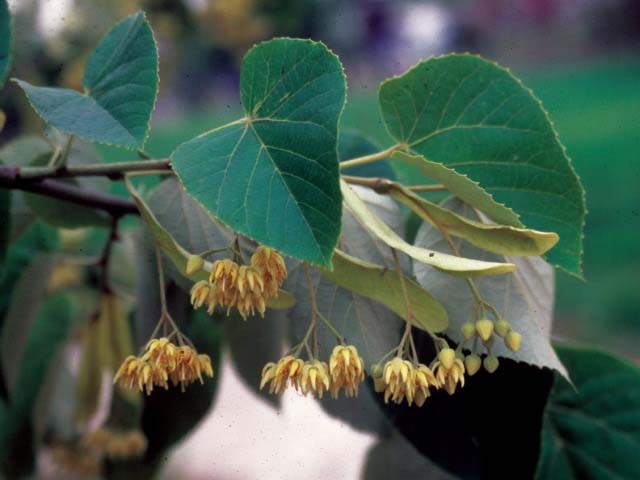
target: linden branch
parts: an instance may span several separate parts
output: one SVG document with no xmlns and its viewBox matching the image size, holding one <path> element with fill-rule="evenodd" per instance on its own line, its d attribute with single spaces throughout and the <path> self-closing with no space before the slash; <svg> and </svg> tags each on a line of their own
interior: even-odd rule
<svg viewBox="0 0 640 480">
<path fill-rule="evenodd" d="M 127 214 L 138 215 L 139 213 L 134 203 L 124 198 L 58 181 L 55 179 L 91 176 L 102 176 L 114 180 L 121 180 L 125 174 L 142 175 L 173 173 L 169 159 L 149 159 L 103 164 L 69 165 L 64 162 L 51 162 L 46 166 L 38 166 L 22 167 L 14 165 L 0 165 L 0 188 L 20 190 L 46 196 L 105 211 L 116 218 Z M 394 152 L 404 147 L 399 144 L 379 152 L 347 160 L 340 164 L 340 168 L 367 164 L 387 158 Z M 349 183 L 368 186 L 382 193 L 388 188 L 389 179 L 373 179 L 361 177 L 342 176 Z M 432 191 L 445 189 L 438 185 L 423 186 L 411 187 L 416 191 Z M 67 145 L 65 151 L 71 146 Z"/>
</svg>

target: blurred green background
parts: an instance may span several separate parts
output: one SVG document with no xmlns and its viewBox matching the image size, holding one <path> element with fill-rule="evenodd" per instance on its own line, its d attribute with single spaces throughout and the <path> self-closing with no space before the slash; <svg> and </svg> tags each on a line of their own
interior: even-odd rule
<svg viewBox="0 0 640 480">
<path fill-rule="evenodd" d="M 375 94 L 377 84 L 386 77 L 400 73 L 423 57 L 454 51 L 473 51 L 512 68 L 544 103 L 586 189 L 588 210 L 584 259 L 585 283 L 559 271 L 557 279 L 557 312 L 553 335 L 600 345 L 637 361 L 640 357 L 636 344 L 640 338 L 640 93 L 640 2 L 630 0 L 581 2 L 565 0 L 497 0 L 430 2 L 411 1 L 255 0 L 115 1 L 111 2 L 58 0 L 56 8 L 53 1 L 22 0 L 11 2 L 16 18 L 16 63 L 13 74 L 34 83 L 78 87 L 87 53 L 111 24 L 141 7 L 148 13 L 159 43 L 161 62 L 161 89 L 147 151 L 154 156 L 167 156 L 180 142 L 237 116 L 240 107 L 237 95 L 238 67 L 243 53 L 255 42 L 278 35 L 309 37 L 325 41 L 343 59 L 349 82 L 348 105 L 342 125 L 360 129 L 384 145 L 390 143 L 380 119 Z M 9 123 L 3 140 L 24 131 L 37 131 L 42 126 L 13 85 L 4 92 Z M 106 161 L 131 159 L 133 154 L 103 147 Z"/>
</svg>

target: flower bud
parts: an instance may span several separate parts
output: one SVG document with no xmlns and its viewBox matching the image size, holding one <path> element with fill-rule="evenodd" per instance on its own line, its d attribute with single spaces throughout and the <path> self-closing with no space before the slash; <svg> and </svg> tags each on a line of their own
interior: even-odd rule
<svg viewBox="0 0 640 480">
<path fill-rule="evenodd" d="M 486 371 L 490 373 L 494 373 L 497 369 L 499 365 L 499 363 L 498 358 L 492 355 L 488 355 L 490 356 L 485 357 L 483 361 L 483 365 Z"/>
<path fill-rule="evenodd" d="M 510 331 L 505 337 L 504 340 L 505 344 L 508 348 L 514 352 L 516 352 L 520 349 L 522 338 L 520 333 L 514 331 Z"/>
<path fill-rule="evenodd" d="M 379 364 L 375 364 L 371 366 L 370 372 L 371 376 L 375 379 L 381 378 L 383 374 L 383 367 Z"/>
<path fill-rule="evenodd" d="M 474 324 L 471 322 L 465 322 L 461 327 L 461 329 L 462 335 L 465 340 L 469 340 L 473 338 L 474 337 L 476 332 L 476 328 Z"/>
<path fill-rule="evenodd" d="M 510 325 L 507 321 L 502 318 L 501 318 L 494 324 L 494 329 L 497 335 L 504 338 L 509 332 L 511 329 Z"/>
<path fill-rule="evenodd" d="M 197 255 L 190 255 L 188 258 L 186 268 L 185 270 L 187 275 L 190 275 L 197 272 L 201 270 L 204 264 L 203 258 Z"/>
<path fill-rule="evenodd" d="M 478 320 L 475 325 L 476 331 L 478 335 L 483 341 L 487 341 L 492 335 L 494 326 L 492 321 L 487 318 L 483 318 Z"/>
<path fill-rule="evenodd" d="M 455 351 L 450 348 L 443 348 L 438 354 L 438 358 L 440 362 L 447 370 L 451 369 L 455 361 L 456 357 Z"/>
<path fill-rule="evenodd" d="M 465 357 L 464 362 L 466 370 L 469 376 L 473 376 L 480 368 L 482 364 L 482 360 L 477 354 L 472 354 Z"/>
</svg>

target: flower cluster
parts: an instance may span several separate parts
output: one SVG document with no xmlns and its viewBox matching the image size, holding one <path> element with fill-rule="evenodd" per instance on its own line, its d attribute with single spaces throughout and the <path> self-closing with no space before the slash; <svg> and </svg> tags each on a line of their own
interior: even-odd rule
<svg viewBox="0 0 640 480">
<path fill-rule="evenodd" d="M 344 388 L 345 397 L 352 397 L 357 396 L 358 392 L 359 383 L 365 380 L 365 369 L 364 362 L 353 345 L 346 346 L 342 345 L 338 345 L 333 350 L 329 362 L 331 377 L 330 391 L 333 398 L 337 398 L 340 389 Z"/>
<path fill-rule="evenodd" d="M 398 404 L 402 403 L 405 399 L 410 407 L 414 402 L 421 407 L 430 395 L 430 387 L 438 389 L 440 386 L 433 373 L 426 365 L 420 363 L 415 365 L 411 362 L 400 357 L 395 357 L 386 363 L 381 376 L 374 379 L 375 390 L 378 392 L 384 392 L 384 399 L 386 404 L 390 400 Z"/>
<path fill-rule="evenodd" d="M 454 395 L 458 382 L 462 388 L 465 383 L 465 367 L 463 361 L 457 357 L 454 351 L 450 347 L 440 351 L 437 359 L 432 366 L 437 381 L 450 395 Z"/>
<path fill-rule="evenodd" d="M 228 315 L 232 307 L 236 307 L 243 319 L 257 312 L 264 316 L 267 299 L 278 296 L 278 291 L 287 277 L 287 270 L 283 259 L 276 251 L 267 247 L 259 246 L 251 258 L 251 265 L 239 265 L 230 259 L 218 260 L 214 264 L 208 281 L 199 281 L 191 288 L 191 302 L 194 308 L 199 308 L 206 304 L 208 313 L 212 314 L 216 307 L 225 307 Z"/>
<path fill-rule="evenodd" d="M 387 362 L 382 370 L 374 379 L 375 390 L 380 393 L 384 392 L 385 403 L 392 402 L 399 404 L 406 400 L 409 406 L 415 403 L 421 407 L 429 396 L 431 387 L 436 389 L 443 388 L 450 394 L 454 393 L 458 383 L 464 387 L 464 378 L 465 368 L 463 363 L 451 348 L 444 348 L 440 353 L 430 368 L 421 363 L 415 363 L 397 356 Z"/>
<path fill-rule="evenodd" d="M 166 336 L 158 339 L 151 340 L 147 345 L 143 354 L 139 357 L 133 356 L 127 357 L 119 369 L 114 379 L 114 383 L 118 382 L 123 386 L 129 388 L 136 388 L 149 394 L 153 391 L 154 386 L 159 386 L 167 389 L 170 381 L 175 387 L 179 382 L 182 388 L 198 380 L 203 383 L 203 375 L 210 377 L 214 374 L 209 356 L 205 354 L 199 354 L 192 348 L 186 345 L 178 346 L 170 342 Z"/>
<path fill-rule="evenodd" d="M 82 442 L 88 449 L 108 458 L 115 459 L 123 459 L 140 457 L 145 453 L 147 446 L 147 439 L 141 431 L 135 430 L 125 432 L 113 430 L 109 428 L 103 427 L 95 430 L 91 432 L 84 437 Z"/>
<path fill-rule="evenodd" d="M 514 330 L 506 320 L 500 317 L 495 323 L 487 317 L 479 319 L 475 322 L 466 322 L 461 327 L 461 331 L 464 339 L 468 341 L 478 337 L 489 349 L 493 344 L 496 335 L 502 338 L 506 347 L 514 352 L 518 352 L 520 348 L 522 340 L 522 335 Z"/>
<path fill-rule="evenodd" d="M 322 398 L 325 391 L 329 391 L 334 398 L 338 397 L 339 392 L 342 387 L 347 397 L 357 396 L 359 383 L 364 380 L 364 363 L 354 346 L 340 346 L 335 347 L 329 361 L 329 365 L 325 362 L 316 359 L 304 361 L 292 355 L 288 355 L 282 358 L 276 363 L 267 363 L 263 369 L 260 390 L 270 383 L 269 393 L 282 393 L 287 387 L 291 387 L 305 395 L 309 393 L 318 398 Z"/>
</svg>

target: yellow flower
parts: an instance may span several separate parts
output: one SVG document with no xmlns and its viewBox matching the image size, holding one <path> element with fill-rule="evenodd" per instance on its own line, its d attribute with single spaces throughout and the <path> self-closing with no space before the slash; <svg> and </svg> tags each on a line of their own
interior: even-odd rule
<svg viewBox="0 0 640 480">
<path fill-rule="evenodd" d="M 236 287 L 240 296 L 243 296 L 250 292 L 262 295 L 264 292 L 264 282 L 262 276 L 258 270 L 253 267 L 242 265 L 238 271 Z"/>
<path fill-rule="evenodd" d="M 182 388 L 198 380 L 203 383 L 202 375 L 213 377 L 214 373 L 209 356 L 204 354 L 199 354 L 192 348 L 186 345 L 178 346 L 170 342 L 167 338 L 153 339 L 147 345 L 144 353 L 139 357 L 129 356 L 120 367 L 114 379 L 114 383 L 118 382 L 123 386 L 129 388 L 136 388 L 150 394 L 156 385 L 167 389 L 169 380 L 174 386 L 180 383 Z"/>
<path fill-rule="evenodd" d="M 330 390 L 332 397 L 337 398 L 340 388 L 344 387 L 346 397 L 352 397 L 357 396 L 359 383 L 363 381 L 365 377 L 365 368 L 363 359 L 359 355 L 355 346 L 351 345 L 347 346 L 339 345 L 334 348 L 329 360 L 329 364 L 331 379 Z"/>
<path fill-rule="evenodd" d="M 254 315 L 257 310 L 263 317 L 266 308 L 264 282 L 262 276 L 258 270 L 253 267 L 241 266 L 238 273 L 237 284 L 237 295 L 236 306 L 240 314 L 245 320 L 249 314 Z"/>
<path fill-rule="evenodd" d="M 329 369 L 326 363 L 318 360 L 314 360 L 312 361 L 307 361 L 302 368 L 301 374 L 299 378 L 299 386 L 303 394 L 305 395 L 310 392 L 317 398 L 322 398 L 324 391 L 329 389 L 330 385 Z"/>
<path fill-rule="evenodd" d="M 138 358 L 134 356 L 130 355 L 124 360 L 116 374 L 114 378 L 114 383 L 120 382 L 120 384 L 128 388 L 133 388 L 137 381 L 137 375 L 139 363 L 140 363 Z"/>
<path fill-rule="evenodd" d="M 385 364 L 382 378 L 382 382 L 378 382 L 377 391 L 384 391 L 384 399 L 386 404 L 390 400 L 399 405 L 405 398 L 410 406 L 413 402 L 414 394 L 414 370 L 413 365 L 409 361 L 397 356 Z"/>
<path fill-rule="evenodd" d="M 259 246 L 251 258 L 251 264 L 262 276 L 264 280 L 264 287 L 269 297 L 278 297 L 278 290 L 282 285 L 288 274 L 284 260 L 277 251 L 268 247 Z"/>
<path fill-rule="evenodd" d="M 414 396 L 416 405 L 420 407 L 424 404 L 425 400 L 430 396 L 429 388 L 432 386 L 439 389 L 439 384 L 431 370 L 425 364 L 419 364 L 413 375 L 413 388 L 415 393 Z"/>
<path fill-rule="evenodd" d="M 200 370 L 201 370 L 203 374 L 211 378 L 214 376 L 214 372 L 209 355 L 205 354 L 198 354 L 198 361 L 200 366 Z"/>
<path fill-rule="evenodd" d="M 202 280 L 195 283 L 191 289 L 191 303 L 195 309 L 199 308 L 203 305 L 209 303 L 209 296 L 213 286 L 206 281 Z"/>
<path fill-rule="evenodd" d="M 178 347 L 169 341 L 167 337 L 163 337 L 158 339 L 154 339 L 149 342 L 146 347 L 145 352 L 142 357 L 145 360 L 149 360 L 157 367 L 170 371 L 175 369 L 177 360 L 176 356 L 178 352 Z"/>
<path fill-rule="evenodd" d="M 269 393 L 280 393 L 286 389 L 288 385 L 298 389 L 299 385 L 299 380 L 304 364 L 303 360 L 290 355 L 287 355 L 279 360 L 277 364 L 271 362 L 266 364 L 263 369 L 260 389 L 264 388 L 265 385 L 270 382 Z"/>
<path fill-rule="evenodd" d="M 432 368 L 435 373 L 435 376 L 439 384 L 451 395 L 455 393 L 457 383 L 460 383 L 460 387 L 464 387 L 465 381 L 464 375 L 465 373 L 465 368 L 463 362 L 459 358 L 455 358 L 451 368 L 447 368 L 440 360 L 436 360 L 433 364 Z"/>
<path fill-rule="evenodd" d="M 229 259 L 215 261 L 209 279 L 210 283 L 218 285 L 223 293 L 230 288 L 235 288 L 236 281 L 238 276 L 239 267 L 237 263 Z"/>
<path fill-rule="evenodd" d="M 261 391 L 264 387 L 264 386 L 275 378 L 277 367 L 276 363 L 272 362 L 268 362 L 263 368 L 261 378 L 260 387 L 259 387 Z"/>
</svg>

